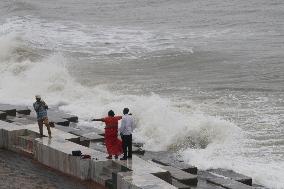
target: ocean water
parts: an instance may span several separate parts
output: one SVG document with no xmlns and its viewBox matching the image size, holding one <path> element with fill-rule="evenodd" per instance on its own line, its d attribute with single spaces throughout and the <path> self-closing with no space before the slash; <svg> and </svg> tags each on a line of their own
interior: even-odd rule
<svg viewBox="0 0 284 189">
<path fill-rule="evenodd" d="M 280 0 L 249 0 L 245 1 L 209 0 L 141 0 L 137 1 L 123 0 L 114 1 L 110 0 L 67 0 L 1 0 L 0 8 L 0 103 L 20 104 L 31 106 L 35 94 L 41 94 L 49 105 L 58 106 L 62 110 L 79 115 L 81 127 L 103 127 L 103 124 L 89 122 L 91 118 L 104 116 L 112 108 L 117 114 L 121 114 L 124 107 L 129 107 L 136 120 L 135 141 L 144 142 L 147 150 L 166 150 L 176 152 L 184 161 L 196 165 L 201 169 L 216 168 L 227 168 L 253 177 L 254 182 L 275 189 L 284 188 L 284 36 L 284 2 Z"/>
</svg>

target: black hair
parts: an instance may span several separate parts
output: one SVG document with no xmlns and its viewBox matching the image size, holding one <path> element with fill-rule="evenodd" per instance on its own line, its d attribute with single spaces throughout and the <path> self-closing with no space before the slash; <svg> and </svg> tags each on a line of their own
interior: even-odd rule
<svg viewBox="0 0 284 189">
<path fill-rule="evenodd" d="M 128 114 L 129 113 L 129 109 L 128 108 L 124 108 L 123 111 L 124 114 Z"/>
<path fill-rule="evenodd" d="M 114 117 L 115 114 L 113 110 L 111 110 L 108 112 L 108 116 Z"/>
</svg>

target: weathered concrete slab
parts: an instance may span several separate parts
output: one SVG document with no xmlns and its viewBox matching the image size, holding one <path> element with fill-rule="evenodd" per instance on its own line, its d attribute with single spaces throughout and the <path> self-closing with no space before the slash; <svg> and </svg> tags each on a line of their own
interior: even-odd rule
<svg viewBox="0 0 284 189">
<path fill-rule="evenodd" d="M 213 184 L 207 182 L 206 180 L 202 179 L 198 179 L 198 181 L 197 186 L 193 187 L 192 186 L 189 188 L 194 189 L 224 189 L 223 187 Z"/>
<path fill-rule="evenodd" d="M 146 161 L 136 156 L 133 156 L 132 159 L 130 159 L 126 161 L 115 161 L 115 163 L 117 163 L 131 170 L 134 175 L 145 174 L 152 174 L 161 179 L 169 183 L 171 183 L 171 176 L 169 172 L 168 171 L 157 166 L 151 161 Z"/>
<path fill-rule="evenodd" d="M 197 185 L 198 179 L 197 181 L 197 176 L 183 171 L 177 168 L 170 166 L 162 166 L 161 168 L 170 172 L 171 176 L 175 179 L 182 183 L 187 185 L 191 185 L 193 186 Z"/>
<path fill-rule="evenodd" d="M 5 104 L 0 104 L 0 111 L 5 112 L 8 114 L 6 115 L 15 116 L 16 116 L 16 108 L 14 106 Z"/>
<path fill-rule="evenodd" d="M 48 115 L 50 115 L 48 116 L 55 117 L 68 120 L 69 122 L 73 122 L 77 123 L 78 122 L 78 118 L 77 116 L 66 113 L 57 109 L 51 108 L 50 110 L 49 108 Z"/>
<path fill-rule="evenodd" d="M 248 189 L 252 188 L 252 187 L 239 182 L 223 176 L 218 176 L 217 174 L 213 174 L 207 171 L 198 171 L 198 177 L 201 179 L 203 179 L 212 184 L 218 185 L 224 187 L 224 188 L 233 189 L 238 189 L 236 188 L 242 189 L 246 188 Z"/>
<path fill-rule="evenodd" d="M 88 139 L 89 141 L 98 142 L 103 142 L 104 141 L 104 137 L 100 135 L 99 135 L 96 133 L 86 133 L 88 134 L 83 134 L 83 137 Z"/>
<path fill-rule="evenodd" d="M 75 135 L 84 137 L 90 140 L 91 141 L 95 142 L 97 142 L 95 141 L 100 142 L 104 140 L 104 137 L 98 134 L 92 130 L 88 129 L 89 130 L 74 130 L 69 133 L 71 133 Z"/>
<path fill-rule="evenodd" d="M 36 139 L 35 152 L 35 158 L 40 162 L 46 165 L 59 170 L 65 173 L 75 176 L 84 180 L 90 179 L 91 177 L 92 166 L 91 166 L 93 159 L 97 159 L 105 160 L 105 154 L 85 147 L 63 139 L 55 137 L 50 139 L 46 137 L 42 138 Z M 76 156 L 72 156 L 71 154 L 73 150 L 80 150 L 84 154 L 91 155 L 92 159 L 82 159 Z"/>
<path fill-rule="evenodd" d="M 235 172 L 231 170 L 219 169 L 210 169 L 212 170 L 207 170 L 211 173 L 217 174 L 225 177 L 230 178 L 234 180 L 251 186 L 252 184 L 252 178 Z"/>
<path fill-rule="evenodd" d="M 190 187 L 189 186 L 184 184 L 180 182 L 175 179 L 172 179 L 172 185 L 179 189 L 190 189 Z"/>
<path fill-rule="evenodd" d="M 219 177 L 221 178 L 211 178 L 207 179 L 207 182 L 215 184 L 223 187 L 229 189 L 252 189 L 252 187 L 247 185 L 233 180 L 229 178 L 223 178 Z"/>
<path fill-rule="evenodd" d="M 117 174 L 120 172 L 125 172 L 132 171 L 127 168 L 118 164 L 115 164 L 113 161 L 112 163 L 107 165 L 103 167 L 102 172 L 106 174 L 111 176 L 111 180 L 112 188 L 117 188 Z M 109 181 L 105 181 L 107 182 Z M 107 183 L 106 184 L 107 187 Z"/>
<path fill-rule="evenodd" d="M 197 167 L 187 164 L 183 162 L 175 161 L 173 159 L 167 158 L 161 158 L 159 159 L 155 158 L 151 160 L 154 162 L 165 166 L 172 166 L 180 169 L 186 172 L 193 174 L 197 174 Z"/>
<path fill-rule="evenodd" d="M 141 155 L 145 154 L 145 150 L 139 147 L 133 146 L 132 147 L 132 153 L 135 154 Z"/>
<path fill-rule="evenodd" d="M 7 116 L 7 113 L 5 112 L 0 111 L 0 120 L 5 120 Z"/>
<path fill-rule="evenodd" d="M 62 131 L 73 134 L 70 132 L 75 131 L 77 130 L 75 128 L 63 126 L 55 124 L 55 128 Z"/>
<path fill-rule="evenodd" d="M 146 174 L 140 173 L 142 174 L 137 175 L 132 172 L 119 172 L 117 177 L 117 181 L 118 185 L 117 184 L 117 189 L 127 189 L 125 188 L 132 189 L 177 189 L 176 187 L 162 180 L 151 174 Z"/>
<path fill-rule="evenodd" d="M 51 122 L 58 125 L 65 126 L 69 126 L 70 122 L 66 119 L 60 118 L 61 117 L 56 117 L 48 115 L 49 122 Z"/>
<path fill-rule="evenodd" d="M 35 122 L 35 121 L 28 119 L 17 117 L 11 116 L 7 116 L 6 121 L 11 122 L 9 123 L 13 123 L 17 125 L 25 125 L 34 124 Z"/>
<path fill-rule="evenodd" d="M 29 115 L 30 115 L 31 111 L 28 107 L 16 106 L 16 111 L 18 114 Z"/>
</svg>

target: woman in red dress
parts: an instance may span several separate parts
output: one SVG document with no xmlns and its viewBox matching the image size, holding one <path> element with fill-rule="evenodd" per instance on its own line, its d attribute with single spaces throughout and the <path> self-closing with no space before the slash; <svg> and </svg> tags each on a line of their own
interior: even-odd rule
<svg viewBox="0 0 284 189">
<path fill-rule="evenodd" d="M 121 153 L 122 155 L 122 143 L 118 138 L 118 122 L 121 118 L 122 120 L 122 116 L 115 116 L 114 112 L 111 110 L 110 110 L 107 117 L 99 119 L 94 119 L 91 121 L 101 121 L 105 123 L 106 124 L 105 131 L 105 143 L 109 156 L 106 158 L 111 159 L 114 154 L 116 160 Z"/>
</svg>

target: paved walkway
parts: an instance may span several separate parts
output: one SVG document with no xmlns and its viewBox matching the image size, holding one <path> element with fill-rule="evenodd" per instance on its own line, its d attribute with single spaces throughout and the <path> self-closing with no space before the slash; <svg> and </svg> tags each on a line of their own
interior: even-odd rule
<svg viewBox="0 0 284 189">
<path fill-rule="evenodd" d="M 101 187 L 95 186 L 93 184 L 82 182 L 76 179 L 67 176 L 55 171 L 51 170 L 44 166 L 33 161 L 33 160 L 13 152 L 0 149 L 0 189 L 95 189 L 101 189 Z"/>
</svg>

